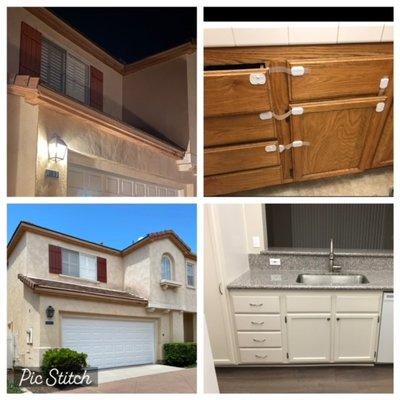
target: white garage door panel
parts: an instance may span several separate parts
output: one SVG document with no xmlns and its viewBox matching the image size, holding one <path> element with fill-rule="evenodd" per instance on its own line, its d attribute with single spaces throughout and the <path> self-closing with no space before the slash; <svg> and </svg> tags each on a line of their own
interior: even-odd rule
<svg viewBox="0 0 400 400">
<path fill-rule="evenodd" d="M 155 184 L 117 175 L 110 174 L 103 171 L 71 164 L 68 167 L 68 196 L 145 196 L 162 196 L 175 197 L 179 194 L 177 189 L 168 187 L 160 186 Z"/>
<path fill-rule="evenodd" d="M 88 354 L 88 364 L 95 367 L 104 368 L 153 363 L 155 362 L 155 353 L 154 322 L 110 320 L 64 317 L 62 320 L 62 346 L 81 352 Z"/>
</svg>

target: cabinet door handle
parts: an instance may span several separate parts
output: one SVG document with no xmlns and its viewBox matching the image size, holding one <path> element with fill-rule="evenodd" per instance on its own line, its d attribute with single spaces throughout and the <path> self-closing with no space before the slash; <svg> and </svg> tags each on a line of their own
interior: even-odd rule
<svg viewBox="0 0 400 400">
<path fill-rule="evenodd" d="M 249 303 L 250 306 L 258 307 L 263 306 L 263 303 L 257 303 L 259 304 L 253 303 Z"/>
<path fill-rule="evenodd" d="M 328 316 L 327 321 L 330 321 L 332 319 L 329 317 Z"/>
<path fill-rule="evenodd" d="M 218 289 L 221 295 L 223 295 L 222 288 L 222 283 L 219 283 Z"/>
<path fill-rule="evenodd" d="M 251 324 L 256 325 L 262 325 L 265 323 L 262 321 L 251 321 Z"/>
<path fill-rule="evenodd" d="M 261 339 L 263 340 L 253 338 L 253 341 L 258 343 L 262 343 L 266 341 L 265 337 L 264 339 Z"/>
<path fill-rule="evenodd" d="M 266 359 L 268 356 L 267 355 L 261 356 L 257 354 L 255 354 L 255 357 L 261 359 Z"/>
<path fill-rule="evenodd" d="M 339 319 L 341 318 L 336 318 L 337 321 L 341 320 Z"/>
</svg>

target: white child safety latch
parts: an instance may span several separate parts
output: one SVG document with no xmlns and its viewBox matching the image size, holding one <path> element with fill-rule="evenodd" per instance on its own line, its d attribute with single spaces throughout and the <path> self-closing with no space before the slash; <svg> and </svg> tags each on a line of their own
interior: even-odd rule
<svg viewBox="0 0 400 400">
<path fill-rule="evenodd" d="M 299 115 L 303 114 L 304 111 L 302 107 L 293 107 L 292 109 L 287 112 L 283 114 L 276 114 L 271 111 L 264 112 L 259 114 L 259 118 L 262 120 L 267 120 L 273 118 L 277 120 L 283 120 L 290 116 L 291 115 Z"/>
<path fill-rule="evenodd" d="M 383 102 L 379 102 L 378 104 L 377 102 L 376 108 L 376 112 L 382 112 L 385 108 L 385 103 Z"/>
<path fill-rule="evenodd" d="M 285 67 L 281 66 L 276 66 L 272 67 L 268 67 L 268 71 L 270 74 L 273 73 L 285 73 L 294 76 L 301 76 L 305 74 L 309 73 L 309 69 L 302 66 L 294 66 L 290 68 Z"/>
<path fill-rule="evenodd" d="M 300 140 L 296 140 L 289 144 L 285 145 L 280 144 L 278 147 L 275 145 L 269 145 L 265 146 L 265 151 L 268 152 L 274 152 L 278 150 L 279 150 L 280 153 L 284 151 L 284 150 L 288 150 L 292 148 L 296 148 L 310 145 L 310 142 L 308 142 Z"/>
<path fill-rule="evenodd" d="M 262 85 L 266 83 L 266 75 L 263 73 L 254 73 L 250 74 L 250 83 L 254 85 Z"/>
<path fill-rule="evenodd" d="M 380 81 L 380 83 L 379 88 L 382 89 L 386 89 L 388 86 L 389 82 L 389 78 L 387 77 L 383 77 Z"/>
<path fill-rule="evenodd" d="M 275 145 L 268 145 L 265 147 L 265 151 L 268 152 L 276 152 L 277 150 L 277 146 Z"/>
</svg>

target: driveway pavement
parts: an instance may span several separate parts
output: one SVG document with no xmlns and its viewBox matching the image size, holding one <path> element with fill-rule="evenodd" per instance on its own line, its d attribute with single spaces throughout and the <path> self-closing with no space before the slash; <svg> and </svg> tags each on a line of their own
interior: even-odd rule
<svg viewBox="0 0 400 400">
<path fill-rule="evenodd" d="M 196 393 L 196 368 L 184 369 L 159 365 L 146 366 L 125 368 L 109 370 L 107 371 L 115 371 L 115 374 L 105 371 L 100 371 L 99 376 L 99 386 L 97 387 L 90 387 L 73 390 L 69 393 Z M 114 380 L 111 376 L 118 377 L 117 372 L 120 369 L 122 373 L 122 379 Z M 138 369 L 141 368 L 141 373 L 139 370 L 135 371 L 122 371 L 127 370 Z M 165 368 L 148 368 L 150 367 L 167 367 Z M 131 374 L 129 378 L 125 378 L 127 374 Z M 173 371 L 168 371 L 169 368 L 173 368 Z M 101 378 L 100 373 L 105 372 Z M 147 368 L 148 373 L 144 374 Z M 160 373 L 156 370 L 165 372 Z"/>
</svg>

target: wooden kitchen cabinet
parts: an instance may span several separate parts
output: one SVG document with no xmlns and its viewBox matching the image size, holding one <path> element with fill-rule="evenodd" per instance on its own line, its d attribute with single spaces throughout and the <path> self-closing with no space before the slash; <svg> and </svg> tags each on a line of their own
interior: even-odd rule
<svg viewBox="0 0 400 400">
<path fill-rule="evenodd" d="M 373 362 L 376 357 L 376 351 L 378 339 L 378 314 L 343 314 L 337 313 L 335 319 L 335 348 L 334 362 Z"/>
<path fill-rule="evenodd" d="M 393 164 L 392 102 L 393 96 L 393 43 L 380 43 L 376 44 L 351 44 L 343 45 L 248 47 L 234 48 L 205 48 L 204 98 L 205 188 L 205 195 L 210 196 L 227 194 L 256 188 L 362 172 L 367 169 Z M 268 142 L 276 144 L 275 158 L 267 151 L 263 152 L 262 144 Z M 290 115 L 294 108 L 302 108 L 303 112 Z M 258 149 L 254 153 L 248 149 Z"/>
<path fill-rule="evenodd" d="M 287 334 L 289 361 L 299 363 L 322 363 L 331 361 L 331 330 L 332 322 L 331 315 L 327 313 L 321 314 L 287 314 L 287 326 L 288 336 Z"/>
</svg>

